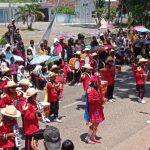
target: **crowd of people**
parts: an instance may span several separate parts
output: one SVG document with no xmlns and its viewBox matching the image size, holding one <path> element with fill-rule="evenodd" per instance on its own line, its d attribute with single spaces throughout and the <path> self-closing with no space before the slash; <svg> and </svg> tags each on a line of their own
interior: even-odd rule
<svg viewBox="0 0 150 150">
<path fill-rule="evenodd" d="M 59 103 L 63 98 L 64 85 L 79 86 L 82 82 L 85 93 L 85 103 L 86 105 L 84 117 L 87 123 L 90 123 L 88 133 L 85 139 L 85 143 L 93 144 L 100 143 L 100 139 L 97 135 L 97 132 L 99 124 L 104 121 L 103 105 L 107 102 L 115 102 L 113 95 L 115 83 L 116 72 L 121 72 L 122 65 L 131 63 L 133 61 L 132 71 L 136 81 L 136 90 L 138 94 L 138 101 L 141 103 L 145 103 L 144 97 L 145 89 L 144 85 L 147 76 L 146 72 L 150 67 L 149 59 L 150 53 L 150 46 L 143 43 L 140 41 L 150 40 L 150 36 L 146 33 L 140 34 L 134 31 L 129 31 L 120 29 L 116 34 L 109 30 L 104 33 L 100 33 L 98 37 L 93 36 L 91 42 L 87 47 L 85 44 L 85 38 L 83 34 L 78 34 L 78 38 L 76 40 L 72 38 L 68 39 L 68 43 L 65 43 L 65 39 L 62 35 L 57 38 L 55 38 L 53 44 L 49 46 L 48 41 L 44 40 L 40 45 L 39 51 L 34 44 L 34 39 L 30 40 L 30 46 L 26 49 L 19 31 L 15 24 L 15 20 L 12 20 L 12 23 L 8 27 L 8 32 L 5 33 L 7 43 L 5 49 L 1 52 L 0 59 L 0 74 L 1 78 L 0 83 L 0 105 L 2 117 L 2 120 L 0 124 L 0 148 L 4 148 L 4 150 L 13 150 L 18 149 L 15 138 L 18 138 L 14 131 L 14 126 L 18 126 L 16 118 L 21 117 L 22 121 L 23 131 L 25 135 L 25 149 L 28 150 L 32 149 L 37 150 L 38 146 L 35 137 L 40 136 L 39 120 L 49 123 L 53 121 L 60 123 L 63 121 L 59 117 Z M 69 140 L 64 141 L 61 148 L 61 140 L 59 131 L 56 127 L 49 126 L 42 133 L 45 149 L 52 150 L 73 150 L 75 145 Z M 31 62 L 34 58 L 41 55 L 46 56 L 59 56 L 59 59 L 47 64 L 46 61 L 36 65 L 37 64 L 32 65 Z M 41 109 L 41 103 L 37 101 L 38 89 L 42 89 L 45 94 L 44 102 L 49 108 L 48 114 L 45 114 L 43 105 Z M 16 61 L 14 56 L 8 59 L 8 54 L 13 54 L 21 57 L 24 61 Z M 16 46 L 12 50 L 12 45 Z"/>
</svg>

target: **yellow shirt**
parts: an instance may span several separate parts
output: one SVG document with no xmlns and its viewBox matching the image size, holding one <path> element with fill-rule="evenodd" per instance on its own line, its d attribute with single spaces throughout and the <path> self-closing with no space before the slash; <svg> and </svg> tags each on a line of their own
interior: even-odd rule
<svg viewBox="0 0 150 150">
<path fill-rule="evenodd" d="M 47 53 L 45 49 L 44 50 L 40 49 L 38 52 L 39 55 L 46 55 Z"/>
</svg>

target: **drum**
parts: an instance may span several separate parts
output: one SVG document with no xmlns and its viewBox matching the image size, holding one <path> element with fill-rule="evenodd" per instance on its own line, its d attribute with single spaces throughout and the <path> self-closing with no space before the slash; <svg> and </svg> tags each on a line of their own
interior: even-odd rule
<svg viewBox="0 0 150 150">
<path fill-rule="evenodd" d="M 46 117 L 49 117 L 50 109 L 50 103 L 46 102 L 40 102 L 38 103 L 42 104 L 44 111 Z"/>
<path fill-rule="evenodd" d="M 71 58 L 69 61 L 69 65 L 74 69 L 79 69 L 80 65 L 80 60 L 79 62 L 78 58 Z"/>
<path fill-rule="evenodd" d="M 80 58 L 84 60 L 85 64 L 89 64 L 90 60 L 88 55 L 86 54 L 82 54 L 81 53 Z"/>
<path fill-rule="evenodd" d="M 108 83 L 107 81 L 101 81 L 101 86 L 102 94 L 105 95 L 107 93 Z"/>
<path fill-rule="evenodd" d="M 105 72 L 105 68 L 101 68 L 103 69 L 100 69 L 100 76 L 102 76 L 103 77 Z"/>
<path fill-rule="evenodd" d="M 116 65 L 116 71 L 118 72 L 122 72 L 121 69 L 121 65 Z"/>
</svg>

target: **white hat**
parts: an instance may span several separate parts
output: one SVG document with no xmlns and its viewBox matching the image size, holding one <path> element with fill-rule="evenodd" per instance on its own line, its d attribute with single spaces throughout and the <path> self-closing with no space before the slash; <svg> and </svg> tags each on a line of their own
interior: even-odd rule
<svg viewBox="0 0 150 150">
<path fill-rule="evenodd" d="M 100 36 L 104 36 L 104 34 L 102 33 L 100 33 Z"/>
<path fill-rule="evenodd" d="M 3 114 L 3 115 L 16 118 L 21 116 L 21 115 L 20 111 L 17 110 L 14 105 L 7 105 L 6 108 L 2 108 L 1 110 L 1 114 Z"/>
<path fill-rule="evenodd" d="M 106 63 L 110 61 L 114 61 L 114 59 L 110 56 L 106 59 Z"/>
<path fill-rule="evenodd" d="M 25 66 L 21 65 L 17 68 L 21 69 L 24 68 L 24 67 Z"/>
<path fill-rule="evenodd" d="M 57 75 L 53 72 L 50 72 L 48 75 L 49 78 L 56 76 Z"/>
<path fill-rule="evenodd" d="M 52 65 L 52 66 L 51 70 L 56 69 L 58 69 L 60 67 L 56 65 Z"/>
<path fill-rule="evenodd" d="M 143 63 L 148 61 L 148 60 L 144 58 L 140 58 L 139 61 L 139 63 Z"/>
<path fill-rule="evenodd" d="M 90 64 L 83 64 L 85 65 L 81 67 L 84 68 L 89 69 L 93 69 L 93 66 L 92 68 Z"/>
<path fill-rule="evenodd" d="M 110 53 L 115 51 L 116 50 L 112 49 L 111 48 Z"/>
<path fill-rule="evenodd" d="M 30 89 L 27 89 L 26 93 L 24 95 L 25 98 L 27 98 L 31 97 L 39 92 L 33 88 L 28 88 Z"/>
<path fill-rule="evenodd" d="M 13 81 L 8 81 L 5 87 L 11 88 L 12 87 L 17 87 L 18 85 Z"/>
<path fill-rule="evenodd" d="M 89 49 L 88 47 L 83 50 L 84 51 L 90 51 L 90 47 Z"/>
<path fill-rule="evenodd" d="M 98 56 L 99 55 L 95 52 L 93 53 L 92 54 L 93 58 L 94 56 Z"/>
<path fill-rule="evenodd" d="M 28 79 L 23 79 L 19 81 L 18 84 L 21 85 L 32 86 L 32 85 Z"/>
<path fill-rule="evenodd" d="M 54 43 L 59 42 L 58 38 L 54 38 Z"/>
<path fill-rule="evenodd" d="M 5 46 L 6 50 L 9 46 L 10 47 L 12 46 L 10 44 L 6 44 Z"/>
<path fill-rule="evenodd" d="M 138 55 L 137 58 L 137 59 L 141 59 L 142 57 L 142 55 Z"/>
<path fill-rule="evenodd" d="M 80 52 L 82 51 L 75 51 L 77 52 L 73 54 L 79 55 L 83 54 Z"/>
<path fill-rule="evenodd" d="M 10 71 L 10 69 L 11 68 L 5 67 L 1 69 L 3 75 L 4 73 L 5 75 L 5 73 Z"/>
</svg>

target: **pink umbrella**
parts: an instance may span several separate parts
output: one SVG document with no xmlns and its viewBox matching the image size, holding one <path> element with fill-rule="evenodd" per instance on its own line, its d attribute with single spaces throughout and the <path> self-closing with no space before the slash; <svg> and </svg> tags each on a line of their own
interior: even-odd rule
<svg viewBox="0 0 150 150">
<path fill-rule="evenodd" d="M 145 26 L 136 26 L 130 29 L 133 30 L 137 30 L 141 28 L 145 28 Z"/>
</svg>

